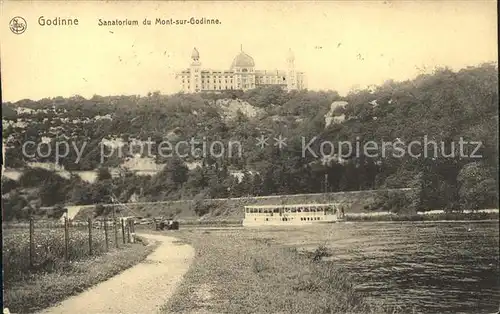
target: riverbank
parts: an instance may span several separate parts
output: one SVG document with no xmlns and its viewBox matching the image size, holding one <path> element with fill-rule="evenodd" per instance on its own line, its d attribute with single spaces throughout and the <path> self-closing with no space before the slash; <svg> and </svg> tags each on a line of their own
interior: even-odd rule
<svg viewBox="0 0 500 314">
<path fill-rule="evenodd" d="M 366 302 L 355 290 L 354 284 L 349 275 L 337 268 L 317 261 L 317 258 L 301 254 L 296 250 L 272 245 L 271 240 L 254 237 L 243 229 L 229 233 L 198 229 L 186 229 L 175 232 L 175 237 L 193 246 L 196 252 L 195 258 L 180 287 L 169 301 L 162 309 L 162 313 L 320 313 L 394 313 L 380 305 Z M 322 254 L 320 249 L 318 256 Z"/>
<path fill-rule="evenodd" d="M 31 313 L 46 308 L 63 300 L 71 296 L 82 292 L 90 287 L 106 280 L 137 264 L 145 259 L 157 247 L 156 243 L 143 240 L 137 243 L 124 245 L 118 250 L 114 249 L 108 253 L 91 258 L 75 261 L 70 263 L 65 267 L 56 269 L 52 272 L 38 273 L 34 273 L 19 280 L 4 283 L 4 307 L 8 307 L 11 313 Z"/>
<path fill-rule="evenodd" d="M 361 222 L 365 221 L 369 222 L 380 221 L 469 221 L 492 220 L 499 220 L 499 214 L 497 210 L 496 212 L 466 212 L 462 213 L 458 212 L 453 212 L 447 213 L 443 212 L 439 213 L 428 213 L 409 215 L 388 214 L 378 215 L 346 215 L 346 221 Z"/>
<path fill-rule="evenodd" d="M 430 221 L 434 222 L 445 221 L 492 221 L 499 220 L 499 215 L 498 211 L 489 211 L 487 212 L 464 212 L 446 213 L 442 212 L 436 213 L 423 213 L 412 215 L 401 215 L 386 213 L 366 213 L 355 215 L 346 214 L 345 222 L 421 222 Z M 192 229 L 198 227 L 206 228 L 207 227 L 220 228 L 242 227 L 242 220 L 210 220 L 199 221 L 189 220 L 180 220 L 180 227 Z M 150 225 L 143 225 L 138 226 L 139 230 L 148 230 L 154 228 Z"/>
</svg>

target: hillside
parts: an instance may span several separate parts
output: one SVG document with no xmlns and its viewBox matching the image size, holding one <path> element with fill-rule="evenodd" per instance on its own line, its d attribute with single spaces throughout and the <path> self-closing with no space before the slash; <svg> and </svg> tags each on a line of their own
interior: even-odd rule
<svg viewBox="0 0 500 314">
<path fill-rule="evenodd" d="M 477 208 L 497 207 L 498 75 L 497 65 L 486 64 L 454 72 L 444 68 L 405 82 L 388 82 L 373 89 L 353 91 L 343 98 L 333 91 L 323 92 L 304 91 L 287 93 L 276 87 L 261 88 L 244 92 L 226 92 L 219 94 L 186 94 L 164 95 L 153 93 L 145 97 L 131 96 L 53 98 L 36 101 L 27 100 L 2 104 L 3 141 L 6 147 L 6 167 L 26 170 L 18 182 L 4 178 L 1 184 L 9 187 L 10 193 L 2 195 L 3 205 L 14 211 L 62 204 L 84 204 L 107 203 L 113 195 L 124 202 L 134 199 L 140 201 L 225 198 L 231 197 L 330 192 L 410 187 L 417 191 L 403 200 L 387 200 L 387 207 L 396 211 L 411 210 Z M 37 173 L 25 166 L 31 162 L 54 163 L 59 140 L 68 143 L 70 150 L 57 161 L 67 171 L 96 171 L 95 182 L 89 183 L 74 175 L 62 178 L 55 173 Z M 210 153 L 210 146 L 215 140 L 225 144 L 236 141 L 244 148 L 241 155 L 224 154 Z M 334 146 L 342 141 L 363 147 L 369 140 L 380 144 L 369 152 L 357 153 L 346 146 Z M 133 163 L 141 157 L 150 159 L 142 164 L 155 169 L 149 174 L 133 173 Z M 40 156 L 35 145 L 28 146 L 23 156 L 22 144 L 29 140 L 42 144 L 41 151 L 53 150 L 47 157 Z M 23 191 L 28 188 L 37 188 L 38 203 L 29 201 Z M 172 147 L 181 147 L 176 157 L 163 153 L 165 141 Z M 481 142 L 477 149 L 470 143 L 465 146 L 465 154 L 458 154 L 462 149 L 457 145 L 460 141 Z M 262 149 L 256 147 L 256 139 L 261 136 L 269 137 L 268 145 Z M 285 148 L 281 150 L 272 143 L 280 136 L 287 139 Z M 149 141 L 151 152 L 139 148 Z M 436 147 L 426 148 L 429 141 L 437 142 Z M 192 138 L 200 142 L 188 146 Z M 417 140 L 421 145 L 411 145 Z"/>
</svg>

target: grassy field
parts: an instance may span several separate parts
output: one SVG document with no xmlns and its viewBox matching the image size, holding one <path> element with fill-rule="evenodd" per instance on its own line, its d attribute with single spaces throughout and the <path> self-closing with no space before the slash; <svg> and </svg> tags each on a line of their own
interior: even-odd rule
<svg viewBox="0 0 500 314">
<path fill-rule="evenodd" d="M 156 244 L 147 245 L 143 240 L 133 244 L 126 244 L 120 243 L 120 249 L 114 249 L 114 243 L 110 242 L 110 252 L 106 253 L 104 236 L 96 232 L 93 237 L 93 254 L 89 255 L 88 232 L 81 230 L 70 230 L 69 262 L 64 261 L 64 238 L 62 229 L 36 229 L 35 234 L 35 243 L 34 266 L 30 268 L 29 259 L 29 232 L 25 229 L 9 229 L 3 231 L 4 242 L 3 251 L 4 285 L 4 307 L 8 307 L 12 313 L 30 313 L 50 306 L 95 284 L 105 280 L 134 265 L 141 261 L 154 250 Z"/>
<path fill-rule="evenodd" d="M 340 270 L 318 261 L 326 252 L 320 245 L 313 253 L 301 254 L 296 250 L 272 245 L 272 239 L 260 237 L 254 233 L 246 231 L 226 233 L 199 229 L 185 229 L 170 234 L 194 246 L 196 253 L 195 259 L 183 282 L 171 300 L 162 309 L 164 313 L 375 313 L 395 313 L 390 309 L 385 308 L 380 304 L 367 303 L 355 290 L 351 278 Z"/>
<path fill-rule="evenodd" d="M 3 228 L 3 261 L 4 282 L 22 281 L 31 278 L 34 274 L 46 272 L 51 272 L 63 269 L 69 265 L 65 260 L 65 250 L 64 229 L 60 227 L 56 228 L 46 228 L 35 225 L 33 242 L 34 244 L 33 265 L 30 265 L 30 251 L 29 228 Z M 91 256 L 89 248 L 89 236 L 87 227 L 83 226 L 79 227 L 70 227 L 69 232 L 69 240 L 68 255 L 69 261 L 77 261 L 87 258 Z M 92 229 L 92 255 L 97 256 L 106 252 L 105 238 L 104 231 L 99 229 Z M 114 234 L 110 227 L 108 239 L 109 248 L 115 247 Z M 122 233 L 118 231 L 118 239 L 120 245 L 123 242 Z"/>
</svg>

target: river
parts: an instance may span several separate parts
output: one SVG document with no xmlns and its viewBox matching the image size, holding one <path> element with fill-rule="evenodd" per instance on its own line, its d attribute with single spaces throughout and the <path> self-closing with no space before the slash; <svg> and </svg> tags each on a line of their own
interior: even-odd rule
<svg viewBox="0 0 500 314">
<path fill-rule="evenodd" d="M 333 254 L 326 260 L 339 266 L 352 275 L 358 290 L 368 298 L 400 307 L 403 313 L 409 313 L 413 310 L 418 313 L 492 313 L 498 311 L 500 302 L 499 238 L 499 221 L 473 222 L 449 222 L 380 222 L 344 223 L 285 229 L 270 229 L 260 230 L 259 236 L 269 238 L 282 245 L 312 250 L 321 245 L 327 246 Z"/>
</svg>

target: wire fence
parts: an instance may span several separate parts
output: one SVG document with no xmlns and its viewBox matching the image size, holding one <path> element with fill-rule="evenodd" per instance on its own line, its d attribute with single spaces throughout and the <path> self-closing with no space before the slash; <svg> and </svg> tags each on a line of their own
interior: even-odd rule
<svg viewBox="0 0 500 314">
<path fill-rule="evenodd" d="M 96 256 L 115 249 L 119 249 L 139 240 L 135 235 L 135 225 L 134 219 L 121 217 L 113 219 L 106 218 L 100 219 L 94 219 L 90 218 L 86 221 L 72 221 L 66 217 L 60 222 L 50 222 L 31 218 L 28 223 L 11 226 L 3 225 L 3 260 L 4 278 L 9 281 L 36 272 L 52 271 L 57 268 L 79 261 L 85 258 Z"/>
</svg>

